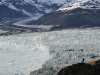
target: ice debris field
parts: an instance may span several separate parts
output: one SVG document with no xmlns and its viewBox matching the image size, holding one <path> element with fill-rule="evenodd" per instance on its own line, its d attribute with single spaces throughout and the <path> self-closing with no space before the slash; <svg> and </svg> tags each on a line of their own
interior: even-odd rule
<svg viewBox="0 0 100 75">
<path fill-rule="evenodd" d="M 47 67 L 52 66 L 53 68 L 60 67 L 60 68 L 66 66 L 81 62 L 81 61 L 83 57 L 85 58 L 85 62 L 89 62 L 92 59 L 96 60 L 100 59 L 100 30 L 98 29 L 67 29 L 69 30 L 54 31 L 50 32 L 32 33 L 27 33 L 14 35 L 6 36 L 0 36 L 0 75 L 29 75 L 31 71 L 32 71 L 36 70 L 40 68 L 44 65 Z"/>
</svg>

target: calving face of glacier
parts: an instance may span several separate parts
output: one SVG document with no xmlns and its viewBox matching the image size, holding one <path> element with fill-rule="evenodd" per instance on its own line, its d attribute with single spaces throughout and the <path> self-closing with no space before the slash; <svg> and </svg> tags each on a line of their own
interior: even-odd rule
<svg viewBox="0 0 100 75">
<path fill-rule="evenodd" d="M 58 66 L 62 67 L 66 65 L 66 66 L 72 64 L 76 63 L 81 62 L 83 56 L 81 58 L 81 55 L 85 55 L 85 62 L 87 62 L 93 58 L 90 57 L 94 55 L 98 57 L 95 58 L 95 60 L 99 59 L 100 56 L 98 56 L 96 55 L 100 55 L 100 46 L 99 48 L 100 42 L 100 30 L 98 29 L 80 29 L 72 29 L 74 30 L 68 29 L 68 30 L 56 31 L 50 32 L 32 33 L 7 36 L 1 36 L 0 39 L 0 64 L 3 64 L 1 65 L 0 66 L 0 74 L 3 75 L 16 75 L 14 74 L 23 75 L 29 75 L 30 72 L 45 66 L 47 67 L 51 67 L 52 65 L 55 69 Z M 72 50 L 70 49 L 74 50 L 73 52 L 66 51 L 68 50 Z M 79 56 L 80 56 L 78 60 L 77 57 Z M 83 50 L 83 52 L 80 51 Z"/>
</svg>

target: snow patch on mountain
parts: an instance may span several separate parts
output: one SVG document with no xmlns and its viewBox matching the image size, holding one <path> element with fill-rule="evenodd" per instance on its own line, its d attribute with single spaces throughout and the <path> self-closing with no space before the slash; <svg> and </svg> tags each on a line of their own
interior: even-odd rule
<svg viewBox="0 0 100 75">
<path fill-rule="evenodd" d="M 24 10 L 22 10 L 24 14 L 31 16 L 34 16 L 32 14 L 27 12 L 23 9 Z"/>
<path fill-rule="evenodd" d="M 63 4 L 67 1 L 65 0 L 37 0 L 40 2 L 49 2 L 54 3 Z"/>
<path fill-rule="evenodd" d="M 10 8 L 18 11 L 18 9 L 10 3 L 9 3 L 8 7 Z"/>
<path fill-rule="evenodd" d="M 23 0 L 27 3 L 30 3 L 34 1 L 32 0 Z"/>
</svg>

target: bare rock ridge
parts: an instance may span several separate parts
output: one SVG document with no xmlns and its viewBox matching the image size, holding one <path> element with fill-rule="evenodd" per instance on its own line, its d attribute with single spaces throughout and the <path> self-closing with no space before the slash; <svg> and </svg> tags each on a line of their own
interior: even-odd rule
<svg viewBox="0 0 100 75">
<path fill-rule="evenodd" d="M 81 0 L 74 0 L 70 1 L 70 2 L 66 4 L 62 7 L 55 11 L 51 13 L 49 13 L 45 15 L 44 15 L 37 20 L 35 21 L 30 22 L 29 24 L 37 24 L 42 25 L 40 24 L 47 25 L 58 25 L 60 26 L 55 26 L 50 30 L 60 29 L 69 28 L 73 28 L 88 27 L 100 27 L 100 1 L 98 0 L 83 0 L 85 1 Z"/>
</svg>

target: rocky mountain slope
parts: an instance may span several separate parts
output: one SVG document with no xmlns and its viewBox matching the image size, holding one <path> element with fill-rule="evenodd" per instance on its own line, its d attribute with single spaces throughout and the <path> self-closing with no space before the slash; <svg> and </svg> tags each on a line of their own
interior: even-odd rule
<svg viewBox="0 0 100 75">
<path fill-rule="evenodd" d="M 95 27 L 100 26 L 100 1 L 98 0 L 73 0 L 68 3 L 64 5 L 64 6 L 57 10 L 51 13 L 45 15 L 41 17 L 37 20 L 29 23 L 30 24 L 38 24 L 53 25 L 58 25 L 60 26 L 56 26 L 51 29 L 55 29 L 67 28 L 80 27 Z"/>
<path fill-rule="evenodd" d="M 62 4 L 66 3 L 66 0 L 59 1 L 57 0 L 0 0 L 0 19 L 3 18 L 17 18 L 28 17 L 33 16 L 42 15 L 46 13 L 48 13 L 57 9 L 62 6 Z"/>
</svg>

